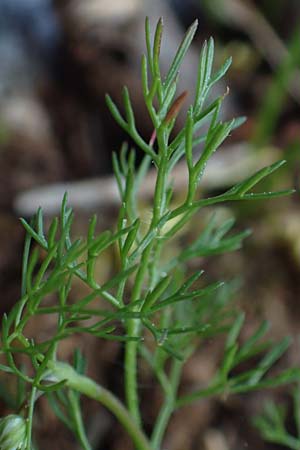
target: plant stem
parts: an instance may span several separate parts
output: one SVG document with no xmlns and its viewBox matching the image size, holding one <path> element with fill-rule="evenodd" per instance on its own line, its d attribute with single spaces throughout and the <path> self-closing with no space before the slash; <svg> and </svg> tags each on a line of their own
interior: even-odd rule
<svg viewBox="0 0 300 450">
<path fill-rule="evenodd" d="M 32 390 L 30 395 L 29 404 L 28 408 L 29 406 L 27 421 L 26 441 L 26 450 L 31 450 L 32 446 L 31 442 L 32 438 L 33 415 L 35 401 L 37 389 L 36 387 L 32 387 Z"/>
<path fill-rule="evenodd" d="M 138 345 L 138 341 L 127 341 L 125 348 L 125 393 L 127 405 L 130 412 L 137 424 L 141 425 L 141 420 L 139 406 L 139 401 L 137 381 L 137 365 Z M 143 252 L 140 266 L 138 271 L 136 277 L 131 299 L 132 303 L 140 298 L 144 280 L 146 274 L 152 246 L 151 242 Z M 140 336 L 140 319 L 128 319 L 127 324 L 127 334 L 132 337 Z"/>
<path fill-rule="evenodd" d="M 58 381 L 65 381 L 65 386 L 75 390 L 88 397 L 97 401 L 106 407 L 118 420 L 129 434 L 138 450 L 153 450 L 148 439 L 139 427 L 128 411 L 120 401 L 112 393 L 89 378 L 83 375 L 78 374 L 71 366 L 65 363 L 54 361 L 49 361 L 48 366 L 52 376 L 53 374 Z"/>
<path fill-rule="evenodd" d="M 152 435 L 151 440 L 152 447 L 156 450 L 160 448 L 163 437 L 171 416 L 176 408 L 176 396 L 182 368 L 183 363 L 182 361 L 174 360 L 171 371 L 170 380 L 170 387 L 171 393 L 166 395 L 165 399 L 156 422 Z"/>
<path fill-rule="evenodd" d="M 139 407 L 138 389 L 137 382 L 137 355 L 138 349 L 137 342 L 133 341 L 126 342 L 125 355 L 125 390 L 126 402 L 129 410 L 137 425 L 141 426 L 141 419 Z M 140 331 L 140 324 L 138 319 L 129 319 L 127 327 L 127 334 L 130 336 L 135 336 L 139 335 Z"/>
<path fill-rule="evenodd" d="M 198 401 L 202 399 L 210 397 L 210 398 L 221 394 L 224 393 L 224 392 L 226 388 L 223 383 L 218 383 L 214 384 L 214 382 L 212 385 L 202 390 L 196 391 L 194 393 L 185 395 L 185 396 L 179 398 L 176 402 L 176 409 L 181 408 L 179 407 L 185 406 L 195 401 Z"/>
<path fill-rule="evenodd" d="M 166 194 L 167 169 L 167 156 L 163 155 L 161 159 L 158 171 L 155 190 L 154 196 L 154 200 L 153 215 L 151 227 L 155 227 L 158 223 L 163 214 L 165 206 Z"/>
<path fill-rule="evenodd" d="M 73 419 L 76 425 L 76 431 L 78 439 L 84 450 L 92 450 L 92 449 L 88 441 L 83 423 L 80 408 L 80 406 L 77 399 L 77 395 L 75 394 L 74 390 L 69 390 L 68 395 L 72 409 L 71 413 L 73 417 Z"/>
<path fill-rule="evenodd" d="M 139 402 L 137 376 L 138 341 L 127 341 L 125 348 L 125 395 L 128 408 L 131 414 L 138 424 L 141 425 L 141 418 L 139 406 Z M 166 194 L 167 164 L 166 156 L 162 156 L 158 170 L 154 198 L 153 217 L 150 226 L 150 230 L 156 227 L 164 211 Z M 134 302 L 140 298 L 151 259 L 151 254 L 155 241 L 152 240 L 142 254 L 140 266 L 137 273 L 131 298 L 131 302 Z M 132 337 L 136 337 L 140 335 L 140 319 L 129 319 L 127 322 L 127 334 Z"/>
</svg>

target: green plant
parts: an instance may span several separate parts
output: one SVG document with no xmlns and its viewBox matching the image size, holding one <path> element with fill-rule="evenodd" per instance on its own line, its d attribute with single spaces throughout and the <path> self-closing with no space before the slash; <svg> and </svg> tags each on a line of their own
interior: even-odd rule
<svg viewBox="0 0 300 450">
<path fill-rule="evenodd" d="M 266 373 L 290 345 L 288 338 L 276 344 L 263 340 L 268 325 L 264 322 L 244 344 L 238 343 L 245 316 L 230 305 L 231 298 L 223 281 L 205 285 L 201 270 L 189 275 L 186 262 L 196 257 L 228 252 L 238 249 L 249 232 L 230 233 L 235 221 L 229 220 L 219 224 L 213 216 L 194 242 L 169 259 L 167 250 L 173 237 L 186 226 L 196 213 L 208 206 L 230 201 L 263 199 L 290 194 L 290 190 L 279 192 L 251 192 L 253 186 L 282 166 L 282 161 L 265 168 L 216 197 L 198 198 L 198 186 L 209 159 L 229 134 L 244 119 L 236 119 L 223 123 L 218 118 L 224 95 L 207 104 L 208 93 L 229 68 L 230 58 L 217 73 L 212 73 L 214 46 L 212 38 L 202 47 L 194 102 L 188 110 L 184 126 L 175 136 L 171 135 L 184 94 L 175 100 L 179 68 L 195 34 L 197 22 L 192 24 L 180 45 L 168 72 L 163 78 L 160 73 L 159 58 L 163 28 L 162 20 L 158 21 L 152 46 L 148 19 L 146 22 L 146 37 L 147 55 L 142 58 L 142 82 L 144 99 L 155 130 L 149 144 L 138 133 L 128 90 L 124 88 L 123 95 L 125 115 L 121 114 L 108 95 L 107 103 L 112 115 L 145 155 L 139 169 L 135 169 L 135 150 L 123 146 L 119 157 L 114 154 L 113 163 L 121 199 L 117 229 L 96 234 L 96 215 L 91 219 L 86 240 L 72 240 L 71 231 L 73 212 L 67 205 L 67 196 L 63 199 L 60 217 L 53 220 L 48 230 L 44 230 L 43 212 L 40 208 L 31 223 L 21 220 L 27 232 L 24 248 L 21 297 L 9 313 L 3 317 L 1 353 L 7 359 L 0 369 L 16 377 L 18 381 L 16 404 L 20 415 L 26 417 L 26 438 L 16 448 L 31 449 L 34 408 L 40 395 L 46 395 L 56 414 L 74 434 L 84 449 L 91 449 L 85 432 L 80 405 L 80 394 L 96 400 L 110 410 L 129 433 L 136 448 L 140 450 L 160 449 L 167 425 L 174 411 L 181 406 L 211 396 L 245 392 L 289 382 L 299 377 L 299 369 L 288 369 L 273 378 Z M 124 368 L 125 402 L 121 402 L 114 394 L 85 375 L 83 358 L 77 351 L 73 364 L 57 360 L 57 352 L 61 341 L 78 333 L 88 333 L 98 338 L 122 341 L 125 347 Z M 226 333 L 224 355 L 216 374 L 207 387 L 179 396 L 178 389 L 184 364 L 201 342 L 220 333 Z M 164 399 L 150 436 L 146 436 L 141 415 L 138 384 L 138 366 L 140 357 L 145 359 L 161 387 Z M 157 170 L 150 223 L 141 223 L 137 201 L 137 193 L 150 164 Z M 120 263 L 119 271 L 107 282 L 100 286 L 95 268 L 96 261 L 106 249 L 117 245 Z M 26 336 L 26 326 L 32 318 L 43 315 L 54 315 L 57 319 L 55 333 L 47 339 L 37 341 Z M 180 159 L 185 159 L 188 171 L 187 194 L 180 205 L 174 206 L 171 178 L 173 169 Z M 73 304 L 68 300 L 76 277 L 87 285 L 90 293 Z M 253 369 L 238 372 L 232 370 L 254 356 L 260 359 Z M 17 362 L 20 354 L 26 357 L 26 364 Z M 208 122 L 207 131 L 200 130 Z M 193 151 L 199 144 L 200 152 Z"/>
<path fill-rule="evenodd" d="M 295 424 L 296 436 L 291 433 L 287 428 L 286 421 L 287 423 L 288 412 L 285 405 L 277 404 L 269 400 L 265 405 L 263 414 L 257 416 L 254 420 L 254 424 L 259 430 L 264 440 L 277 444 L 286 446 L 287 449 L 298 450 L 300 447 L 300 388 L 299 383 L 292 392 L 293 407 L 291 417 Z"/>
</svg>

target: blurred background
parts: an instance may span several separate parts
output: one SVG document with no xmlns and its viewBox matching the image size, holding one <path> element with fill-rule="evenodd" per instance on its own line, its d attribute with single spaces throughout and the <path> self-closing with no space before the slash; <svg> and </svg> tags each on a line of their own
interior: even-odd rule
<svg viewBox="0 0 300 450">
<path fill-rule="evenodd" d="M 202 187 L 204 195 L 220 192 L 248 173 L 281 158 L 288 160 L 285 167 L 262 187 L 268 189 L 299 188 L 300 162 L 300 0 L 61 0 L 0 0 L 0 284 L 2 313 L 13 305 L 20 293 L 20 268 L 24 233 L 18 220 L 19 216 L 30 217 L 40 204 L 49 220 L 58 210 L 63 192 L 67 189 L 77 213 L 76 234 L 84 235 L 88 218 L 94 212 L 98 213 L 102 227 L 115 225 L 117 202 L 111 179 L 111 153 L 118 150 L 126 137 L 113 122 L 103 99 L 107 91 L 120 106 L 122 85 L 127 85 L 131 93 L 139 130 L 147 141 L 153 132 L 143 104 L 140 87 L 140 55 L 144 50 L 144 17 L 149 16 L 153 27 L 160 16 L 164 16 L 165 30 L 162 52 L 162 68 L 167 67 L 186 28 L 198 17 L 200 23 L 196 39 L 183 67 L 179 90 L 188 90 L 192 96 L 200 49 L 205 39 L 213 35 L 216 46 L 216 68 L 229 56 L 233 57 L 232 67 L 218 90 L 224 92 L 229 87 L 222 114 L 226 118 L 246 114 L 248 121 L 232 135 L 212 164 Z M 214 279 L 240 277 L 241 287 L 237 294 L 238 303 L 246 310 L 248 321 L 245 337 L 263 317 L 272 323 L 272 337 L 279 338 L 287 334 L 294 336 L 295 342 L 282 364 L 299 364 L 300 284 L 300 220 L 299 197 L 298 192 L 290 198 L 222 207 L 220 214 L 237 216 L 239 228 L 251 227 L 254 232 L 243 250 L 230 255 L 198 261 Z M 164 446 L 170 450 L 197 449 L 211 450 L 270 449 L 285 448 L 262 442 L 250 419 L 262 407 L 262 395 L 251 393 L 246 402 L 238 397 L 226 401 L 216 400 L 187 409 L 175 416 Z M 100 349 L 94 344 L 79 338 L 64 348 L 67 357 L 77 345 L 95 357 L 89 364 L 92 375 L 121 392 L 120 367 L 121 350 L 119 345 L 106 344 Z M 124 432 L 110 433 L 116 426 L 111 417 L 94 405 L 89 406 L 88 427 L 96 449 L 131 449 Z M 42 401 L 37 437 L 42 450 L 53 448 L 52 434 L 55 426 L 58 442 L 55 448 L 68 449 L 77 447 Z M 196 383 L 212 374 L 219 356 L 218 344 L 211 343 L 212 351 L 201 350 L 187 366 L 184 383 Z M 156 413 L 148 408 L 160 399 L 145 372 L 145 416 L 150 419 Z M 104 280 L 115 268 L 114 255 L 109 255 L 99 269 Z M 273 394 L 277 401 L 291 404 L 287 388 Z M 189 232 L 192 238 L 201 228 L 203 218 L 199 217 Z M 48 324 L 39 323 L 33 333 L 47 333 Z M 182 114 L 178 119 L 178 128 L 184 118 Z M 3 414 L 7 407 L 3 401 Z"/>
</svg>

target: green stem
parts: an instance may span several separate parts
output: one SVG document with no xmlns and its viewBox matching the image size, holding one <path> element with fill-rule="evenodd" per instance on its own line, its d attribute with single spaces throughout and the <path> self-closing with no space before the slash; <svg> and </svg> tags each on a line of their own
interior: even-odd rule
<svg viewBox="0 0 300 450">
<path fill-rule="evenodd" d="M 157 261 L 159 261 L 159 260 L 163 245 L 163 241 L 161 239 L 160 241 L 156 241 L 154 246 L 153 247 L 153 251 L 152 260 L 149 265 L 149 290 L 153 290 L 161 275 L 161 268 L 157 265 Z"/>
<path fill-rule="evenodd" d="M 65 386 L 70 388 L 87 396 L 88 397 L 97 401 L 106 407 L 118 420 L 129 434 L 138 450 L 153 450 L 147 438 L 125 407 L 112 393 L 89 378 L 83 375 L 78 374 L 71 366 L 65 363 L 54 361 L 49 361 L 48 366 L 52 376 L 54 376 L 58 382 L 65 380 Z"/>
<path fill-rule="evenodd" d="M 293 450 L 299 450 L 300 446 L 300 440 L 288 434 L 285 434 L 273 432 L 275 433 L 266 439 L 266 441 L 274 443 L 279 445 L 284 446 Z"/>
<path fill-rule="evenodd" d="M 198 211 L 195 209 L 191 209 L 193 210 L 188 211 L 171 227 L 165 235 L 165 239 L 169 239 L 173 237 L 177 232 L 183 229 L 187 222 L 188 223 L 190 221 L 191 217 L 197 213 Z"/>
<path fill-rule="evenodd" d="M 141 418 L 139 406 L 137 375 L 138 341 L 127 341 L 125 349 L 125 395 L 128 408 L 131 414 L 139 425 L 141 425 Z M 154 197 L 153 218 L 150 226 L 150 230 L 156 227 L 163 213 L 165 205 L 167 170 L 167 157 L 162 155 L 158 170 Z M 152 241 L 144 251 L 142 255 L 139 269 L 137 273 L 131 298 L 131 302 L 134 302 L 140 298 L 150 262 L 154 241 Z M 127 334 L 132 337 L 138 337 L 141 332 L 140 319 L 129 319 L 127 322 Z"/>
<path fill-rule="evenodd" d="M 31 242 L 31 236 L 27 232 L 25 239 L 23 255 L 22 262 L 22 272 L 21 291 L 21 297 L 24 297 L 26 293 L 26 276 L 28 268 L 28 264 L 30 252 Z"/>
<path fill-rule="evenodd" d="M 196 391 L 191 394 L 186 395 L 180 398 L 176 401 L 176 409 L 181 408 L 179 407 L 185 406 L 191 403 L 205 398 L 218 396 L 224 392 L 226 388 L 225 389 L 224 383 L 215 383 L 217 384 L 213 384 L 205 389 L 197 391 Z"/>
<path fill-rule="evenodd" d="M 76 425 L 76 432 L 78 439 L 84 450 L 92 450 L 92 449 L 88 441 L 83 423 L 80 408 L 79 402 L 77 397 L 77 393 L 76 395 L 73 389 L 68 392 L 68 395 L 72 409 L 71 413 L 73 417 L 74 422 Z"/>
<path fill-rule="evenodd" d="M 125 390 L 126 402 L 129 410 L 137 425 L 141 426 L 141 419 L 139 405 L 139 401 L 137 379 L 137 360 L 138 346 L 136 341 L 130 341 L 126 343 L 125 354 Z M 138 319 L 129 319 L 127 326 L 127 334 L 130 336 L 135 336 L 139 335 L 140 331 L 140 323 Z"/>
<path fill-rule="evenodd" d="M 131 414 L 139 425 L 141 424 L 141 420 L 139 406 L 139 401 L 137 379 L 137 365 L 138 345 L 138 341 L 127 341 L 125 348 L 125 395 L 128 408 Z M 143 252 L 139 269 L 137 273 L 132 294 L 132 303 L 140 298 L 144 280 L 146 275 L 148 264 L 152 247 L 152 243 L 151 242 Z M 140 319 L 128 319 L 127 324 L 127 334 L 132 337 L 140 336 Z"/>
<path fill-rule="evenodd" d="M 153 215 L 151 227 L 155 227 L 158 223 L 163 214 L 165 206 L 166 200 L 166 193 L 167 171 L 167 166 L 168 164 L 167 155 L 163 155 L 159 164 L 158 172 L 157 177 L 154 196 L 154 200 Z"/>
<path fill-rule="evenodd" d="M 31 450 L 32 446 L 31 443 L 32 437 L 33 417 L 34 406 L 36 397 L 37 389 L 36 387 L 33 387 L 30 396 L 28 408 L 27 426 L 26 437 L 26 450 Z"/>
<path fill-rule="evenodd" d="M 152 447 L 156 450 L 159 450 L 163 438 L 171 416 L 176 408 L 176 396 L 181 374 L 182 366 L 183 365 L 182 361 L 174 360 L 171 372 L 170 381 L 171 394 L 165 396 L 165 399 L 156 422 L 152 435 L 151 440 Z"/>
</svg>

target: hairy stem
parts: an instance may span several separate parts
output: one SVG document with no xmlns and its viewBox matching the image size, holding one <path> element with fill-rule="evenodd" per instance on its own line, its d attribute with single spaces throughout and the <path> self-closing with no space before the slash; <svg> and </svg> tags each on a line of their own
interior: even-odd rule
<svg viewBox="0 0 300 450">
<path fill-rule="evenodd" d="M 125 395 L 128 408 L 131 414 L 139 425 L 141 425 L 141 419 L 139 405 L 139 401 L 137 377 L 137 369 L 138 341 L 127 341 L 125 349 Z M 163 155 L 158 170 L 154 198 L 153 214 L 152 221 L 150 225 L 150 230 L 155 228 L 164 212 L 166 192 L 167 166 L 166 156 Z M 153 240 L 143 252 L 139 269 L 137 273 L 131 299 L 131 303 L 141 298 L 143 286 L 146 278 L 151 260 L 151 254 L 155 241 Z M 129 319 L 127 322 L 127 334 L 132 337 L 140 336 L 140 319 Z"/>
<path fill-rule="evenodd" d="M 138 341 L 127 341 L 125 348 L 125 393 L 127 405 L 130 412 L 137 424 L 141 425 L 141 420 L 139 406 L 138 386 L 137 379 L 137 365 L 138 345 Z M 144 280 L 146 275 L 148 264 L 152 247 L 152 243 L 150 243 L 143 253 L 140 266 L 136 276 L 135 283 L 132 294 L 132 303 L 140 298 Z M 127 334 L 132 337 L 136 337 L 140 335 L 140 319 L 128 319 L 127 324 Z"/>
</svg>

